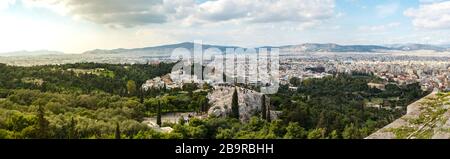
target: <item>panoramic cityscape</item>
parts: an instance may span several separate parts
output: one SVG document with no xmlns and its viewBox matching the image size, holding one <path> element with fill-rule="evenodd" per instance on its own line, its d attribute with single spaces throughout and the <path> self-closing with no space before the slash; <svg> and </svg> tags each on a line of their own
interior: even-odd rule
<svg viewBox="0 0 450 159">
<path fill-rule="evenodd" d="M 389 0 L 374 1 L 362 0 L 188 0 L 116 1 L 98 0 L 86 1 L 64 0 L 8 0 L 0 2 L 0 43 L 0 139 L 450 139 L 450 18 L 450 1 L 436 0 L 395 1 Z"/>
</svg>

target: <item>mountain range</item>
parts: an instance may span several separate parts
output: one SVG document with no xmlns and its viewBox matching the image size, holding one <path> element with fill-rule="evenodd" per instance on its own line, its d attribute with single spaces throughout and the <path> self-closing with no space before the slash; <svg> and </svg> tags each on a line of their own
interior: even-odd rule
<svg viewBox="0 0 450 159">
<path fill-rule="evenodd" d="M 330 43 L 325 44 L 315 43 L 306 43 L 304 44 L 295 45 L 275 46 L 264 46 L 258 48 L 279 48 L 283 52 L 372 52 L 395 51 L 411 51 L 426 50 L 440 52 L 446 51 L 450 51 L 450 45 L 438 45 L 416 44 L 403 44 L 381 45 L 341 45 Z M 142 54 L 166 54 L 177 48 L 184 48 L 190 50 L 194 50 L 194 43 L 186 42 L 183 43 L 150 47 L 130 49 L 124 49 L 102 50 L 95 50 L 84 52 L 86 54 L 125 54 L 129 53 Z M 224 52 L 228 48 L 243 48 L 238 46 L 209 45 L 203 45 L 203 49 L 213 48 L 217 48 Z"/>
<path fill-rule="evenodd" d="M 361 52 L 361 53 L 397 51 L 417 51 L 421 50 L 434 51 L 439 52 L 450 51 L 450 45 L 439 45 L 417 44 L 402 44 L 380 45 L 342 45 L 331 43 L 319 44 L 321 43 L 307 43 L 303 44 L 295 45 L 273 46 L 264 46 L 258 48 L 279 48 L 281 52 L 289 53 L 304 52 Z M 170 54 L 174 49 L 179 48 L 184 48 L 190 50 L 194 50 L 194 43 L 188 42 L 150 47 L 126 49 L 122 48 L 109 50 L 103 50 L 99 49 L 83 52 L 83 54 L 103 55 L 104 54 L 132 55 L 149 56 L 166 56 Z M 0 56 L 29 56 L 52 55 L 60 55 L 65 53 L 55 51 L 42 50 L 38 51 L 20 51 L 4 53 L 0 53 Z M 228 48 L 243 48 L 238 46 L 211 45 L 203 44 L 203 49 L 213 48 L 217 48 L 222 51 L 224 51 Z"/>
<path fill-rule="evenodd" d="M 35 56 L 52 55 L 62 55 L 65 53 L 56 51 L 43 50 L 39 50 L 37 51 L 18 51 L 10 52 L 0 53 L 0 56 Z"/>
<path fill-rule="evenodd" d="M 159 55 L 166 55 L 171 52 L 175 49 L 180 48 L 184 48 L 189 50 L 193 50 L 194 48 L 194 43 L 189 42 L 185 42 L 183 43 L 166 45 L 151 47 L 138 48 L 130 49 L 122 49 L 124 48 L 109 50 L 98 50 L 100 49 L 83 52 L 85 53 L 82 54 L 135 54 L 150 55 L 149 53 L 156 56 Z M 202 47 L 203 49 L 216 48 L 220 49 L 221 51 L 225 51 L 227 47 L 228 48 L 240 48 L 237 46 L 229 46 L 211 45 L 203 44 Z"/>
</svg>

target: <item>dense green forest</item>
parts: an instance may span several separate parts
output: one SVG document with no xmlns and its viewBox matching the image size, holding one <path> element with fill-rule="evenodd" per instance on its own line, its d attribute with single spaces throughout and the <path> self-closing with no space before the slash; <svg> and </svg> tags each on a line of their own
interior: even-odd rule
<svg viewBox="0 0 450 159">
<path fill-rule="evenodd" d="M 171 70 L 173 64 L 145 65 L 132 65 L 82 63 L 50 66 L 18 67 L 14 66 L 0 65 L 0 138 L 20 139 L 25 138 L 45 138 L 68 139 L 91 138 L 174 139 L 203 138 L 223 139 L 238 138 L 256 138 L 269 139 L 273 138 L 302 139 L 338 139 L 363 138 L 378 129 L 391 122 L 405 113 L 405 106 L 426 94 L 422 92 L 418 84 L 399 86 L 392 84 L 387 85 L 385 91 L 367 87 L 367 82 L 380 82 L 378 78 L 371 75 L 360 74 L 350 75 L 341 74 L 321 79 L 312 79 L 301 81 L 293 78 L 291 82 L 298 86 L 298 91 L 290 90 L 287 85 L 281 87 L 278 94 L 268 96 L 271 100 L 271 109 L 283 112 L 279 119 L 264 119 L 257 115 L 248 122 L 244 123 L 234 118 L 223 118 L 191 119 L 188 123 L 181 119 L 178 124 L 162 123 L 162 125 L 172 127 L 173 131 L 169 133 L 163 133 L 153 129 L 142 123 L 144 117 L 158 116 L 170 112 L 206 112 L 209 106 L 206 96 L 211 87 L 207 85 L 201 86 L 194 84 L 185 84 L 183 88 L 171 90 L 161 89 L 152 89 L 147 92 L 140 91 L 139 87 L 145 80 L 166 74 Z M 383 107 L 371 107 L 370 104 L 378 104 Z"/>
<path fill-rule="evenodd" d="M 205 111 L 207 102 L 206 91 L 195 91 L 199 87 L 194 84 L 187 84 L 182 88 L 171 91 L 152 89 L 142 93 L 139 88 L 146 80 L 169 73 L 173 65 L 164 63 L 157 65 L 122 65 L 86 63 L 51 66 L 19 67 L 0 64 L 0 138 L 59 138 L 63 139 L 72 138 L 116 138 L 118 133 L 123 138 L 132 138 L 142 131 L 151 131 L 147 124 L 142 124 L 143 117 L 157 115 L 156 103 L 160 101 L 163 105 L 160 113 L 173 112 L 182 112 Z"/>
<path fill-rule="evenodd" d="M 128 95 L 133 96 L 138 94 L 138 92 L 133 90 L 126 85 L 130 83 L 136 87 L 142 85 L 146 80 L 169 73 L 173 67 L 173 63 L 161 63 L 157 65 L 135 64 L 131 65 L 125 64 L 109 64 L 87 63 L 78 63 L 76 64 L 52 65 L 27 67 L 9 66 L 0 63 L 0 88 L 11 89 L 16 89 L 20 88 L 29 89 L 38 89 L 44 92 L 48 91 L 61 93 L 66 92 L 91 93 L 89 92 L 98 91 L 105 92 L 117 95 L 126 96 Z"/>
<path fill-rule="evenodd" d="M 286 88 L 282 88 L 278 94 L 272 97 L 277 109 L 283 110 L 282 120 L 286 121 L 299 123 L 302 128 L 315 131 L 323 131 L 322 137 L 329 138 L 334 138 L 336 134 L 340 138 L 361 138 L 365 137 L 396 119 L 406 113 L 406 106 L 429 93 L 423 92 L 418 83 L 402 86 L 391 84 L 386 85 L 386 90 L 381 90 L 374 88 L 370 88 L 367 83 L 381 81 L 377 77 L 370 75 L 352 74 L 354 75 L 339 74 L 334 77 L 328 77 L 321 79 L 313 79 L 305 80 L 297 84 L 299 89 L 295 92 L 291 92 Z"/>
</svg>

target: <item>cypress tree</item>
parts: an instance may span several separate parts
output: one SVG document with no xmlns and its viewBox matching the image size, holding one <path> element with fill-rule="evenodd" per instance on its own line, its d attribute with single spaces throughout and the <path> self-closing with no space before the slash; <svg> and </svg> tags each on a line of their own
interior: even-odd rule
<svg viewBox="0 0 450 159">
<path fill-rule="evenodd" d="M 142 88 L 140 88 L 139 95 L 140 100 L 139 100 L 142 105 L 144 102 L 144 89 Z"/>
<path fill-rule="evenodd" d="M 262 119 L 265 120 L 267 119 L 267 111 L 266 104 L 265 95 L 263 94 L 261 98 L 261 105 L 262 115 Z"/>
<path fill-rule="evenodd" d="M 119 123 L 117 121 L 116 126 L 115 135 L 115 139 L 121 139 L 121 135 Z"/>
<path fill-rule="evenodd" d="M 270 109 L 271 104 L 272 104 L 270 100 L 269 101 L 269 105 L 265 108 L 267 109 L 266 112 L 267 112 L 266 119 L 268 122 L 271 122 L 271 118 Z"/>
<path fill-rule="evenodd" d="M 223 83 L 224 83 L 228 82 L 226 80 L 226 76 L 225 71 L 222 76 Z"/>
<path fill-rule="evenodd" d="M 166 83 L 164 83 L 163 88 L 163 89 L 164 94 L 167 90 L 167 86 Z"/>
<path fill-rule="evenodd" d="M 38 121 L 38 127 L 37 138 L 44 139 L 48 138 L 48 129 L 49 123 L 45 118 L 45 112 L 41 105 L 39 105 L 38 108 L 38 115 L 37 113 Z"/>
<path fill-rule="evenodd" d="M 232 97 L 232 108 L 231 106 L 232 112 L 231 117 L 238 119 L 239 119 L 239 108 L 238 99 L 238 95 L 236 87 L 235 87 Z"/>
<path fill-rule="evenodd" d="M 157 111 L 157 122 L 156 120 L 157 124 L 157 125 L 161 126 L 162 125 L 161 116 L 161 105 L 160 100 L 158 100 Z"/>
</svg>

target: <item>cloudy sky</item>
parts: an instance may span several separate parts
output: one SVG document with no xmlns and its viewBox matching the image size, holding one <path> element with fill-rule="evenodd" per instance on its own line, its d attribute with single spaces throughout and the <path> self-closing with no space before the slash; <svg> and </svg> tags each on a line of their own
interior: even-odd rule
<svg viewBox="0 0 450 159">
<path fill-rule="evenodd" d="M 205 43 L 253 47 L 267 45 L 280 45 L 306 43 L 372 44 L 413 43 L 438 44 L 450 44 L 450 0 L 445 0 L 0 0 L 0 52 L 23 50 L 54 50 L 69 53 L 79 53 L 87 50 L 98 49 L 130 48 L 143 47 L 197 40 L 201 40 Z"/>
</svg>

